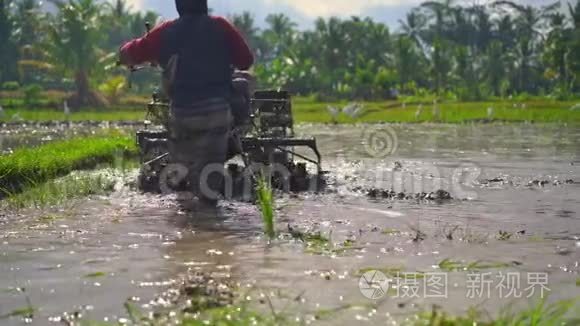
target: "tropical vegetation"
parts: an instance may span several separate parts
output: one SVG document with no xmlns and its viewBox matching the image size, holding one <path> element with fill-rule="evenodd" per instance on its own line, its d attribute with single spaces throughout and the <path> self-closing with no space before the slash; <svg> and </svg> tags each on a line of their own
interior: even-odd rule
<svg viewBox="0 0 580 326">
<path fill-rule="evenodd" d="M 580 93 L 580 0 L 543 6 L 525 5 L 503 0 L 482 4 L 464 5 L 451 0 L 431 0 L 411 9 L 395 28 L 369 18 L 362 17 L 317 19 L 311 28 L 303 30 L 285 14 L 271 14 L 263 24 L 258 24 L 249 12 L 234 14 L 229 18 L 246 36 L 257 56 L 255 71 L 261 86 L 285 88 L 300 95 L 313 95 L 320 99 L 383 99 L 401 96 L 431 96 L 441 99 L 478 100 L 527 95 L 549 96 L 555 99 L 569 99 Z M 141 71 L 128 83 L 122 78 L 124 71 L 115 65 L 117 49 L 124 41 L 143 34 L 145 21 L 158 22 L 159 16 L 152 12 L 136 12 L 128 6 L 126 0 L 103 1 L 91 0 L 52 0 L 43 5 L 38 0 L 0 0 L 0 41 L 3 46 L 0 56 L 0 84 L 6 91 L 38 84 L 43 89 L 58 89 L 72 92 L 67 103 L 74 108 L 89 106 L 95 108 L 117 103 L 130 84 L 133 92 L 149 93 L 157 83 L 156 74 Z"/>
</svg>

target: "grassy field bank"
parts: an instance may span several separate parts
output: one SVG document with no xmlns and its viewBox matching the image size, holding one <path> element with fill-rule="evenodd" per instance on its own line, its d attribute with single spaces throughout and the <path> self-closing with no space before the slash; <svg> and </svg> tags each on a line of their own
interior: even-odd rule
<svg viewBox="0 0 580 326">
<path fill-rule="evenodd" d="M 372 102 L 360 102 L 363 108 L 360 114 L 353 118 L 347 114 L 343 113 L 337 116 L 336 123 L 355 123 L 359 122 L 376 123 L 386 122 L 397 123 L 413 123 L 430 122 L 453 123 L 492 121 L 521 122 L 537 122 L 580 123 L 580 101 L 557 101 L 538 99 L 532 99 L 525 101 L 515 101 L 511 100 L 484 102 L 447 102 L 435 104 L 431 102 L 413 102 L 405 103 L 394 101 Z M 49 110 L 7 109 L 0 121 L 12 121 L 20 119 L 27 121 L 65 120 L 78 121 L 139 121 L 145 119 L 145 111 L 138 106 L 133 109 L 110 109 L 98 111 L 89 109 L 81 112 L 74 113 L 67 117 L 62 111 Z M 349 102 L 317 102 L 309 98 L 296 97 L 293 103 L 295 119 L 297 123 L 330 123 L 334 121 L 326 108 L 330 107 L 344 108 Z"/>
<path fill-rule="evenodd" d="M 114 136 L 107 137 L 98 137 L 80 138 L 52 143 L 38 147 L 20 149 L 9 155 L 0 156 L 0 198 L 20 191 L 25 188 L 35 186 L 47 181 L 67 174 L 75 170 L 95 168 L 100 164 L 121 164 L 125 158 L 132 157 L 137 154 L 137 149 L 132 137 Z"/>
<path fill-rule="evenodd" d="M 59 111 L 43 109 L 39 110 L 15 109 L 7 109 L 4 118 L 0 117 L 0 121 L 6 122 L 13 121 L 98 121 L 141 121 L 145 119 L 145 110 L 135 109 L 130 110 L 126 109 L 118 110 L 111 109 L 105 110 L 94 110 L 88 109 L 84 111 L 70 114 L 70 116 L 65 115 L 63 112 Z"/>
<path fill-rule="evenodd" d="M 361 114 L 356 119 L 342 112 L 337 118 L 337 123 L 354 123 L 358 122 L 377 123 L 383 122 L 400 123 L 414 123 L 429 122 L 456 123 L 494 121 L 519 122 L 545 122 L 580 123 L 580 102 L 562 102 L 534 100 L 527 102 L 498 101 L 494 102 L 464 102 L 432 103 L 413 103 L 405 104 L 398 102 L 371 102 L 361 103 L 363 108 Z M 340 108 L 346 106 L 347 102 L 335 103 L 315 103 L 297 99 L 295 106 L 295 116 L 298 122 L 310 122 L 327 123 L 331 121 L 331 117 L 327 110 L 328 106 Z"/>
<path fill-rule="evenodd" d="M 61 178 L 50 180 L 35 187 L 29 188 L 4 200 L 0 201 L 0 208 L 12 210 L 17 210 L 31 207 L 42 208 L 58 205 L 64 205 L 70 200 L 82 198 L 92 195 L 105 195 L 114 191 L 118 180 L 123 177 L 116 175 L 124 171 L 110 170 L 96 171 L 87 175 L 82 172 L 70 174 Z"/>
</svg>

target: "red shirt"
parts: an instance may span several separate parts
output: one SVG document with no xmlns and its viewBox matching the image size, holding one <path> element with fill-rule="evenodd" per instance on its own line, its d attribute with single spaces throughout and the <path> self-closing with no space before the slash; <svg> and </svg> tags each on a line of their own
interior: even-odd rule
<svg viewBox="0 0 580 326">
<path fill-rule="evenodd" d="M 138 65 L 147 62 L 158 62 L 162 43 L 162 32 L 168 27 L 175 23 L 175 20 L 165 22 L 157 26 L 144 36 L 128 42 L 122 46 L 120 51 L 121 63 L 128 65 Z M 254 57 L 248 45 L 239 31 L 229 22 L 225 18 L 216 16 L 211 16 L 224 30 L 231 50 L 234 67 L 240 70 L 247 70 L 254 64 Z"/>
</svg>

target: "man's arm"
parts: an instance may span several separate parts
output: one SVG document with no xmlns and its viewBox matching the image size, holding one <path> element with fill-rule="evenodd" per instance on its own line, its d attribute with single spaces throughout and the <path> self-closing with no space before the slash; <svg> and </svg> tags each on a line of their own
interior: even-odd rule
<svg viewBox="0 0 580 326">
<path fill-rule="evenodd" d="M 160 55 L 162 39 L 162 31 L 175 22 L 173 21 L 167 21 L 157 26 L 143 37 L 132 40 L 123 45 L 120 50 L 120 60 L 123 65 L 138 65 L 147 62 L 151 62 L 155 63 L 158 62 Z"/>
<path fill-rule="evenodd" d="M 248 70 L 254 63 L 254 57 L 246 41 L 237 28 L 224 18 L 222 17 L 213 17 L 213 19 L 219 23 L 225 31 L 227 40 L 229 44 L 233 60 L 232 64 L 239 70 Z"/>
</svg>

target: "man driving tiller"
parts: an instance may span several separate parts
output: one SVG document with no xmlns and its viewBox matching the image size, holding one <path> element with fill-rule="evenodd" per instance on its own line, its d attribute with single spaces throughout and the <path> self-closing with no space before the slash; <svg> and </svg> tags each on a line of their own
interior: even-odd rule
<svg viewBox="0 0 580 326">
<path fill-rule="evenodd" d="M 205 205 L 216 206 L 218 198 L 214 195 L 221 192 L 223 174 L 219 173 L 211 173 L 202 181 L 202 171 L 209 166 L 224 166 L 228 153 L 228 137 L 233 119 L 229 101 L 233 93 L 232 80 L 234 69 L 247 70 L 253 65 L 254 57 L 246 42 L 237 29 L 222 17 L 209 16 L 207 0 L 176 0 L 176 5 L 180 18 L 160 24 L 144 36 L 126 43 L 120 50 L 121 63 L 128 66 L 138 65 L 147 62 L 158 63 L 163 69 L 164 90 L 170 101 L 170 133 L 169 150 L 171 161 L 185 165 L 189 171 L 188 179 L 194 195 Z M 212 191 L 206 191 L 202 185 L 207 185 Z"/>
</svg>

